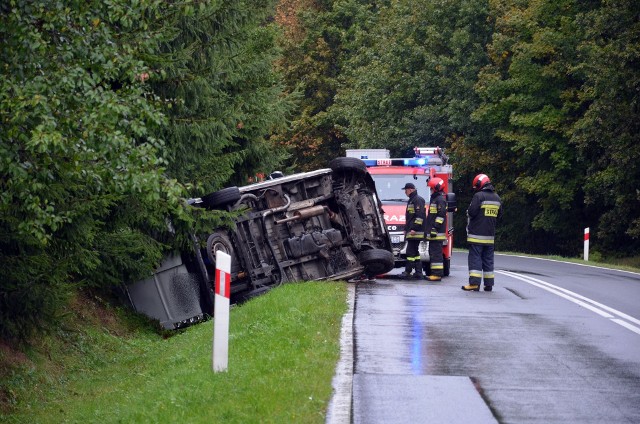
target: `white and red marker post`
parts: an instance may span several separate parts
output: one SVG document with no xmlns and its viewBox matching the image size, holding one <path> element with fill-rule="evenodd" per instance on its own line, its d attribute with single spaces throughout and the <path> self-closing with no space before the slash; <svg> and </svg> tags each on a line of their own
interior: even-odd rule
<svg viewBox="0 0 640 424">
<path fill-rule="evenodd" d="M 230 289 L 230 279 L 231 258 L 229 254 L 217 250 L 216 255 L 215 294 L 214 305 L 213 362 L 213 372 L 227 371 L 228 366 L 228 351 L 229 329 Z"/>
<path fill-rule="evenodd" d="M 589 254 L 589 239 L 590 233 L 589 235 L 590 230 L 588 226 L 587 228 L 584 229 L 584 260 L 588 262 Z"/>
</svg>

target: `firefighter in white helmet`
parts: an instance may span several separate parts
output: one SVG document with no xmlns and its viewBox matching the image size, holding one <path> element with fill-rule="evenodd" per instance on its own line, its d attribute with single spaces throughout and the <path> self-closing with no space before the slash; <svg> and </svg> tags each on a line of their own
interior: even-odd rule
<svg viewBox="0 0 640 424">
<path fill-rule="evenodd" d="M 494 283 L 494 242 L 496 223 L 502 214 L 502 207 L 501 200 L 490 181 L 489 177 L 484 174 L 479 174 L 474 178 L 472 186 L 476 192 L 473 197 L 467 212 L 468 221 L 467 228 L 467 241 L 469 245 L 468 265 L 469 269 L 469 284 L 461 287 L 466 291 L 478 291 L 484 279 L 484 291 L 492 291 Z"/>
</svg>

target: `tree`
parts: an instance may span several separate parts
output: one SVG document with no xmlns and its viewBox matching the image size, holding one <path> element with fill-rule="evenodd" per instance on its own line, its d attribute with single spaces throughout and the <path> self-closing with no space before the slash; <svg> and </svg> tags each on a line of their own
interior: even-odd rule
<svg viewBox="0 0 640 424">
<path fill-rule="evenodd" d="M 474 119 L 494 128 L 496 143 L 480 146 L 494 157 L 511 202 L 515 202 L 524 213 L 512 217 L 511 226 L 524 228 L 523 237 L 516 245 L 527 250 L 568 254 L 580 252 L 582 230 L 586 225 L 596 229 L 595 248 L 610 252 L 634 252 L 639 248 L 637 180 L 639 176 L 633 165 L 638 156 L 636 95 L 638 80 L 635 64 L 638 58 L 638 7 L 633 2 L 565 1 L 491 1 L 492 13 L 496 20 L 495 29 L 489 51 L 492 63 L 481 71 L 476 87 L 484 102 L 474 113 Z"/>
<path fill-rule="evenodd" d="M 45 4 L 15 0 L 0 7 L 0 27 L 2 75 L 0 85 L 0 116 L 2 123 L 0 150 L 1 175 L 0 216 L 0 265 L 4 269 L 0 291 L 0 335 L 5 336 L 27 336 L 32 330 L 53 320 L 71 285 L 87 281 L 101 265 L 101 256 L 107 252 L 110 241 L 126 239 L 141 256 L 136 271 L 149 272 L 160 255 L 159 243 L 143 232 L 141 228 L 162 228 L 168 215 L 180 216 L 179 200 L 182 188 L 162 172 L 167 163 L 162 154 L 163 142 L 152 135 L 152 128 L 164 125 L 165 119 L 152 98 L 148 97 L 139 78 L 146 70 L 139 57 L 144 46 L 131 36 L 144 23 L 142 5 L 123 8 L 115 1 L 89 1 Z M 120 205 L 128 205 L 131 200 L 146 210 L 145 219 L 128 216 L 127 227 L 106 228 L 105 223 Z M 115 272 L 133 271 L 129 268 Z"/>
<path fill-rule="evenodd" d="M 332 109 L 333 115 L 345 117 L 344 131 L 348 138 L 350 147 L 388 147 L 397 155 L 407 154 L 414 146 L 435 145 L 447 148 L 451 141 L 478 132 L 468 117 L 479 101 L 473 89 L 478 69 L 487 63 L 484 45 L 490 33 L 486 24 L 487 3 L 482 1 L 457 1 L 441 0 L 412 2 L 406 1 L 392 2 L 381 9 L 375 25 L 368 36 L 361 38 L 361 45 L 349 63 L 348 71 L 343 75 L 341 87 L 336 97 L 336 104 Z"/>
<path fill-rule="evenodd" d="M 194 194 L 201 195 L 229 184 L 246 185 L 247 178 L 259 171 L 267 174 L 284 161 L 286 154 L 277 144 L 269 140 L 269 134 L 286 126 L 288 113 L 294 105 L 285 94 L 281 78 L 272 65 L 279 55 L 276 26 L 268 21 L 274 12 L 274 0 L 253 1 L 250 8 L 242 0 L 221 2 L 215 1 L 198 3 L 198 7 L 177 19 L 175 36 L 160 45 L 161 54 L 152 66 L 150 81 L 155 93 L 171 106 L 166 111 L 170 123 L 163 127 L 161 135 L 166 141 L 170 163 L 168 172 L 179 181 L 195 185 Z"/>
<path fill-rule="evenodd" d="M 575 16 L 589 6 L 578 4 L 572 0 L 559 1 L 497 1 L 491 2 L 497 17 L 494 35 L 489 50 L 492 63 L 484 68 L 478 78 L 477 89 L 485 101 L 474 113 L 474 118 L 493 127 L 499 142 L 487 148 L 503 161 L 496 164 L 505 171 L 504 179 L 515 182 L 511 190 L 525 211 L 534 211 L 533 215 L 525 214 L 515 221 L 528 232 L 541 231 L 546 235 L 541 245 L 534 246 L 525 242 L 528 248 L 540 251 L 564 253 L 574 250 L 582 231 L 584 194 L 582 189 L 585 166 L 569 142 L 570 130 L 580 115 L 580 109 L 573 100 L 583 81 L 572 71 L 578 63 L 577 45 L 582 35 L 581 27 L 575 22 Z"/>
<path fill-rule="evenodd" d="M 583 108 L 583 112 L 570 133 L 570 142 L 577 148 L 580 160 L 586 169 L 584 184 L 587 225 L 597 229 L 596 237 L 597 243 L 596 248 L 606 252 L 617 252 L 621 254 L 632 254 L 640 251 L 640 195 L 638 189 L 640 178 L 640 113 L 639 105 L 640 75 L 637 70 L 640 59 L 640 3 L 632 1 L 620 0 L 600 3 L 590 11 L 579 16 L 577 22 L 586 32 L 585 37 L 577 47 L 581 60 L 575 71 L 585 82 L 576 94 L 576 102 Z"/>
<path fill-rule="evenodd" d="M 288 164 L 292 167 L 308 170 L 326 167 L 329 160 L 341 155 L 344 136 L 336 126 L 336 120 L 329 110 L 333 104 L 338 86 L 338 79 L 343 71 L 345 61 L 350 57 L 355 40 L 365 29 L 376 12 L 377 2 L 357 0 L 316 1 L 309 0 L 281 0 L 279 6 L 279 12 L 276 18 L 284 33 L 281 43 L 284 54 L 278 64 L 286 78 L 288 91 L 299 98 L 299 106 L 292 120 L 290 128 L 276 135 L 275 139 L 289 150 L 294 160 Z"/>
<path fill-rule="evenodd" d="M 151 274 L 168 248 L 189 248 L 190 234 L 204 226 L 212 227 L 224 221 L 224 214 L 190 209 L 184 204 L 185 185 L 199 195 L 228 183 L 244 184 L 248 175 L 278 165 L 284 156 L 268 138 L 271 132 L 285 123 L 285 116 L 292 103 L 282 93 L 280 78 L 271 68 L 277 55 L 275 26 L 267 24 L 274 4 L 267 0 L 247 6 L 243 1 L 166 2 L 159 0 L 132 2 L 119 0 L 58 2 L 51 4 L 14 0 L 0 6 L 1 73 L 0 108 L 2 127 L 0 150 L 0 264 L 4 271 L 0 292 L 0 337 L 28 337 L 32 331 L 51 327 L 67 296 L 80 287 L 109 288 Z"/>
</svg>

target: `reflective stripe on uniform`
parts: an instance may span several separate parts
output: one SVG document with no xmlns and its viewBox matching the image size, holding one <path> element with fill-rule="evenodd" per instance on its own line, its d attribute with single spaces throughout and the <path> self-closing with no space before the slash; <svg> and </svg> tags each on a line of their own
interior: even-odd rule
<svg viewBox="0 0 640 424">
<path fill-rule="evenodd" d="M 424 232 L 417 232 L 417 231 L 412 235 L 409 233 L 408 232 L 405 238 L 408 239 L 424 239 Z"/>
<path fill-rule="evenodd" d="M 443 269 L 444 268 L 444 264 L 442 263 L 434 263 L 432 262 L 430 267 L 431 267 L 432 271 L 433 270 Z"/>
<path fill-rule="evenodd" d="M 483 273 L 482 272 L 481 270 L 469 270 L 469 277 L 473 277 L 482 278 Z"/>
<path fill-rule="evenodd" d="M 420 256 L 415 256 L 417 257 L 407 257 L 407 261 L 415 262 L 416 261 L 420 261 Z"/>
<path fill-rule="evenodd" d="M 492 236 L 484 236 L 480 235 L 468 234 L 467 239 L 467 241 L 471 243 L 486 244 L 494 244 L 494 237 Z"/>
<path fill-rule="evenodd" d="M 442 217 L 436 217 L 435 222 L 439 224 L 442 224 L 444 222 L 444 218 Z"/>
<path fill-rule="evenodd" d="M 494 279 L 495 277 L 494 278 L 494 273 L 492 272 L 486 272 L 482 274 L 485 279 Z"/>
</svg>

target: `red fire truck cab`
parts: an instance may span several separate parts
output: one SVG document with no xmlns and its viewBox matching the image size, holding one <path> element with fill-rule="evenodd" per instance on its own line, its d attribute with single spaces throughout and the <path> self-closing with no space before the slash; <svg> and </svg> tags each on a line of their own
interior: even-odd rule
<svg viewBox="0 0 640 424">
<path fill-rule="evenodd" d="M 453 245 L 453 214 L 457 209 L 456 201 L 452 183 L 452 165 L 448 164 L 448 158 L 440 147 L 414 147 L 415 156 L 410 158 L 391 158 L 388 149 L 349 149 L 345 152 L 347 157 L 355 157 L 364 161 L 375 183 L 377 192 L 382 203 L 386 227 L 391 238 L 396 268 L 404 266 L 406 261 L 405 227 L 407 198 L 402 189 L 405 183 L 411 182 L 416 185 L 419 195 L 425 199 L 428 208 L 430 193 L 427 183 L 430 178 L 439 177 L 444 181 L 444 190 L 447 200 L 447 213 L 445 224 L 447 231 L 447 238 L 443 244 L 444 268 L 444 275 L 448 276 L 450 272 L 450 262 Z M 424 272 L 428 275 L 430 271 L 430 261 L 428 251 L 428 240 L 420 243 L 420 254 Z"/>
</svg>

